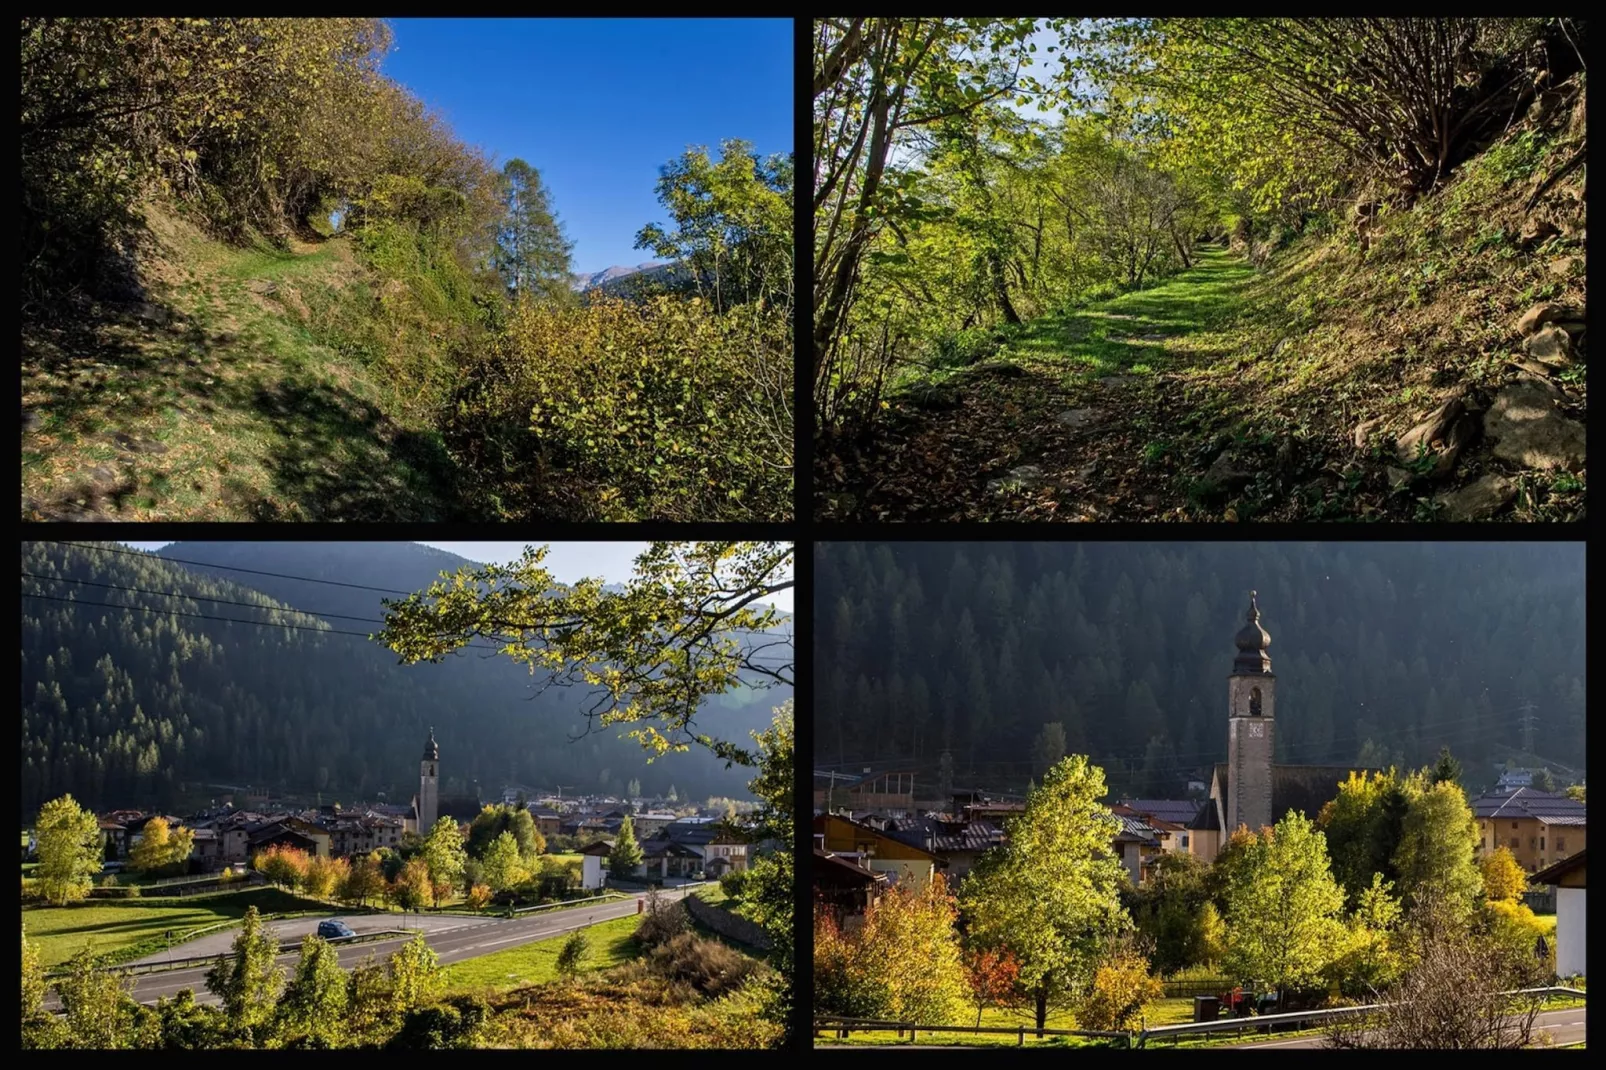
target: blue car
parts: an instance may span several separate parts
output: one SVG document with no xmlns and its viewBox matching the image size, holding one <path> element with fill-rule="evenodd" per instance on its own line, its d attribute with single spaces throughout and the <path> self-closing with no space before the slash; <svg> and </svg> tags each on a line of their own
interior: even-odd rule
<svg viewBox="0 0 1606 1070">
<path fill-rule="evenodd" d="M 317 931 L 318 936 L 325 939 L 354 937 L 357 933 L 340 920 L 326 920 L 319 923 Z"/>
</svg>

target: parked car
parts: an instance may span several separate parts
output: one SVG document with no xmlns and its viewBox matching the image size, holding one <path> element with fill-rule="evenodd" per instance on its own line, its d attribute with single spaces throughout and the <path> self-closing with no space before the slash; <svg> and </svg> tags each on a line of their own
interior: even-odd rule
<svg viewBox="0 0 1606 1070">
<path fill-rule="evenodd" d="M 109 861 L 102 864 L 102 871 L 108 873 L 113 873 L 122 871 L 125 867 L 124 861 Z"/>
<path fill-rule="evenodd" d="M 317 931 L 318 937 L 326 939 L 355 937 L 356 933 L 348 925 L 337 919 L 331 919 L 320 922 Z"/>
</svg>

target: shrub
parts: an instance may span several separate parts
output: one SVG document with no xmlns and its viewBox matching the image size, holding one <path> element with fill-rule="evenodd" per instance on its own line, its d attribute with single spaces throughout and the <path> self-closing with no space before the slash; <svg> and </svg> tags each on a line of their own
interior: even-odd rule
<svg viewBox="0 0 1606 1070">
<path fill-rule="evenodd" d="M 683 903 L 662 901 L 654 890 L 648 893 L 646 910 L 635 932 L 635 938 L 643 947 L 651 948 L 666 943 L 690 931 L 690 918 Z"/>
<path fill-rule="evenodd" d="M 652 972 L 670 982 L 689 985 L 705 997 L 714 998 L 740 987 L 757 968 L 758 963 L 720 942 L 700 937 L 691 932 L 684 932 L 652 949 L 648 957 L 648 966 Z"/>
<path fill-rule="evenodd" d="M 1162 990 L 1160 982 L 1149 973 L 1149 964 L 1146 958 L 1130 947 L 1117 947 L 1100 964 L 1094 974 L 1091 987 L 1078 1013 L 1078 1023 L 1083 1028 L 1093 1030 L 1115 1030 L 1128 1028 L 1135 1023 L 1149 1003 L 1160 997 Z"/>
<path fill-rule="evenodd" d="M 660 297 L 637 303 L 602 298 L 580 307 L 524 302 L 512 313 L 505 333 L 468 372 L 448 434 L 453 451 L 491 482 L 482 488 L 509 517 L 541 513 L 577 519 L 781 519 L 790 515 L 792 487 L 791 347 L 785 316 L 743 308 L 721 317 L 697 300 Z"/>
<path fill-rule="evenodd" d="M 722 875 L 719 879 L 720 886 L 725 895 L 732 900 L 740 901 L 746 892 L 749 881 L 749 870 L 731 870 Z"/>
<path fill-rule="evenodd" d="M 562 977 L 573 978 L 580 973 L 590 952 L 590 941 L 582 928 L 572 933 L 562 946 L 555 964 L 558 972 Z"/>
<path fill-rule="evenodd" d="M 414 1009 L 408 1012 L 399 1030 L 385 1045 L 388 1049 L 413 1050 L 434 1050 L 474 1048 L 482 1027 L 490 1015 L 490 1009 L 484 1000 L 477 996 L 461 996 L 450 999 L 443 1004 Z"/>
<path fill-rule="evenodd" d="M 482 909 L 490 903 L 492 894 L 490 888 L 484 884 L 474 884 L 470 889 L 467 895 L 467 902 L 470 907 L 477 910 Z"/>
</svg>

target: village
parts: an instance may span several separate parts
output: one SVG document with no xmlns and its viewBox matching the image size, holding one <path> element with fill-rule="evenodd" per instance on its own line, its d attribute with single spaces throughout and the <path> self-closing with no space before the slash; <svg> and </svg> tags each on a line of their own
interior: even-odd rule
<svg viewBox="0 0 1606 1070">
<path fill-rule="evenodd" d="M 1061 1038 L 1146 1030 L 1151 1020 L 1180 1029 L 1238 1018 L 1363 1003 L 1403 976 L 1404 902 L 1425 916 L 1436 909 L 1486 935 L 1480 954 L 1497 958 L 1501 942 L 1528 985 L 1579 983 L 1586 972 L 1585 875 L 1587 822 L 1583 781 L 1560 791 L 1549 772 L 1510 767 L 1464 772 L 1446 746 L 1436 766 L 1419 771 L 1352 764 L 1294 764 L 1274 761 L 1277 683 L 1253 592 L 1227 676 L 1226 761 L 1182 773 L 1183 798 L 1139 798 L 1107 794 L 1103 773 L 1082 756 L 1049 755 L 1051 768 L 1027 792 L 953 784 L 953 758 L 945 753 L 936 778 L 916 767 L 816 768 L 813 775 L 813 884 L 816 954 L 816 1043 L 891 1043 L 865 1019 L 920 1021 L 927 1037 L 969 1032 L 1043 1037 L 1045 1023 L 1060 1025 Z M 928 931 L 934 972 L 953 970 L 948 981 L 930 979 L 907 990 L 855 981 L 856 962 L 894 953 L 873 947 L 889 933 L 922 926 Z M 1066 910 L 1065 934 L 1100 932 L 1080 953 L 1044 952 L 1029 923 L 1049 924 L 1055 908 Z M 1279 1042 L 1284 1046 L 1368 1046 L 1334 1028 L 1331 1036 Z M 974 1008 L 974 1027 L 943 1020 L 961 1002 Z M 1525 1038 L 1542 1011 L 1536 1002 L 1526 1023 L 1513 1026 Z M 1033 887 L 1043 904 L 1019 901 Z"/>
<path fill-rule="evenodd" d="M 576 861 L 553 889 L 560 895 L 596 892 L 612 881 L 623 886 L 669 886 L 717 878 L 747 868 L 749 843 L 744 838 L 735 800 L 717 810 L 664 797 L 621 798 L 609 795 L 570 795 L 514 784 L 485 799 L 480 794 L 440 795 L 440 751 L 431 728 L 420 763 L 419 789 L 407 806 L 380 802 L 299 804 L 247 786 L 211 785 L 220 792 L 216 805 L 185 815 L 119 808 L 96 815 L 104 849 L 103 892 L 110 895 L 135 856 L 147 826 L 159 818 L 167 836 L 187 829 L 192 845 L 186 859 L 165 861 L 164 894 L 209 891 L 233 877 L 250 875 L 252 862 L 271 850 L 296 850 L 311 858 L 360 858 L 378 851 L 399 852 L 428 834 L 442 816 L 454 820 L 466 838 L 474 820 L 488 808 L 527 812 L 548 853 Z M 642 856 L 628 875 L 609 875 L 607 864 L 627 820 Z M 38 846 L 32 834 L 23 849 L 25 864 Z"/>
</svg>

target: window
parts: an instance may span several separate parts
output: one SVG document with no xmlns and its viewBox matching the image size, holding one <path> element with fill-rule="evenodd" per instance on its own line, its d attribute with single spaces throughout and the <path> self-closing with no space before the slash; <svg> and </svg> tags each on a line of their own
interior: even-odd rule
<svg viewBox="0 0 1606 1070">
<path fill-rule="evenodd" d="M 1518 837 L 1511 837 L 1509 845 L 1512 849 L 1518 849 L 1520 845 Z"/>
<path fill-rule="evenodd" d="M 1558 853 L 1566 850 L 1565 845 L 1565 837 L 1558 837 L 1556 842 L 1557 844 L 1557 849 Z"/>
<path fill-rule="evenodd" d="M 1515 829 L 1518 828 L 1518 821 L 1511 821 L 1511 828 Z"/>
<path fill-rule="evenodd" d="M 1180 843 L 1181 847 L 1185 849 L 1189 847 L 1189 833 L 1182 833 Z"/>
<path fill-rule="evenodd" d="M 1542 852 L 1545 848 L 1545 837 L 1541 836 L 1539 839 L 1539 847 Z"/>
</svg>

